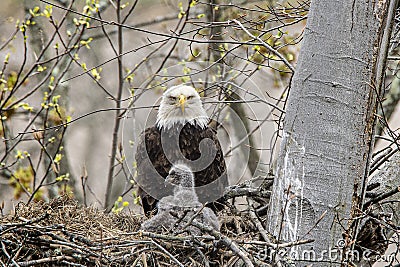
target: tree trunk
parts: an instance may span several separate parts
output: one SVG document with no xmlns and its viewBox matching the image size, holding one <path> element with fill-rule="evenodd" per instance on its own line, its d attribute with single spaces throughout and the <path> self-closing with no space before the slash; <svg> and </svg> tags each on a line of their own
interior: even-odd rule
<svg viewBox="0 0 400 267">
<path fill-rule="evenodd" d="M 370 157 L 373 142 L 374 114 L 377 105 L 376 101 L 380 88 L 387 50 L 388 34 L 386 24 L 390 1 L 345 1 L 318 0 L 312 1 L 297 68 L 289 96 L 283 132 L 283 137 L 269 213 L 268 229 L 278 240 L 291 241 L 308 238 L 316 239 L 314 243 L 293 248 L 290 255 L 300 260 L 298 266 L 305 266 L 311 261 L 323 262 L 312 266 L 337 266 L 346 261 L 345 252 L 351 250 L 352 243 L 357 233 L 357 223 L 354 219 L 359 213 L 364 195 Z"/>
</svg>

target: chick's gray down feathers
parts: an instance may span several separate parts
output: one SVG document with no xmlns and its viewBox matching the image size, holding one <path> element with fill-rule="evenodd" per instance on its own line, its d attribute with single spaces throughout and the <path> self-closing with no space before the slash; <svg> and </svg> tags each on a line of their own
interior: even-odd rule
<svg viewBox="0 0 400 267">
<path fill-rule="evenodd" d="M 209 207 L 203 207 L 198 198 L 194 189 L 194 176 L 190 169 L 184 165 L 174 165 L 171 169 L 165 181 L 174 185 L 173 195 L 164 197 L 158 202 L 158 213 L 150 219 L 146 221 L 142 224 L 142 230 L 154 232 L 161 232 L 166 231 L 179 232 L 183 230 L 187 231 L 191 234 L 196 235 L 201 235 L 201 230 L 193 226 L 189 226 L 184 229 L 187 223 L 192 217 L 196 215 L 195 220 L 206 225 L 210 226 L 216 230 L 221 229 L 216 214 Z"/>
</svg>

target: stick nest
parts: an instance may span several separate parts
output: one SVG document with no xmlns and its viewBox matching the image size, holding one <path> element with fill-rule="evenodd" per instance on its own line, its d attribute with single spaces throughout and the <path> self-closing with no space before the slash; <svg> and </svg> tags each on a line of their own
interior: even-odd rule
<svg viewBox="0 0 400 267">
<path fill-rule="evenodd" d="M 234 214 L 226 211 L 219 215 L 221 222 L 221 232 L 209 229 L 203 225 L 194 225 L 203 229 L 204 235 L 200 236 L 193 236 L 183 233 L 177 235 L 166 232 L 161 234 L 140 231 L 140 225 L 146 219 L 141 215 L 127 213 L 113 214 L 108 214 L 93 207 L 82 207 L 74 199 L 65 196 L 54 199 L 49 203 L 42 202 L 34 203 L 27 205 L 19 202 L 12 215 L 0 217 L 0 260 L 1 266 L 223 266 L 248 265 L 253 262 L 261 261 L 253 256 L 265 250 L 269 243 L 261 240 L 261 235 L 255 223 L 250 218 L 248 213 Z"/>
</svg>

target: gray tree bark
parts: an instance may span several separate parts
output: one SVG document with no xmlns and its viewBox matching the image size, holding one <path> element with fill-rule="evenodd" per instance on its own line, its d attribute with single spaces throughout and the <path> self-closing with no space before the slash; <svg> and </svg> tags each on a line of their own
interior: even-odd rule
<svg viewBox="0 0 400 267">
<path fill-rule="evenodd" d="M 352 241 L 356 238 L 358 222 L 353 218 L 358 217 L 364 195 L 371 150 L 373 145 L 374 113 L 376 109 L 387 51 L 388 36 L 387 27 L 390 0 L 384 1 L 375 1 L 345 0 L 341 1 L 319 0 L 312 1 L 299 58 L 290 93 L 283 130 L 283 138 L 279 156 L 268 218 L 268 229 L 278 240 L 291 241 L 307 238 L 315 239 L 314 243 L 293 248 L 289 256 L 299 259 L 298 266 L 304 266 L 313 261 L 319 262 L 312 266 L 338 266 L 346 262 L 346 251 L 352 251 Z"/>
<path fill-rule="evenodd" d="M 398 151 L 391 159 L 387 161 L 381 170 L 375 174 L 369 182 L 369 185 L 380 185 L 369 193 L 375 195 L 363 204 L 365 209 L 367 205 L 369 209 L 369 215 L 362 219 L 360 227 L 360 231 L 357 237 L 357 244 L 361 247 L 359 248 L 366 257 L 361 257 L 357 264 L 359 267 L 369 266 L 377 260 L 382 255 L 386 253 L 390 243 L 388 242 L 396 233 L 396 226 L 400 224 L 400 154 Z M 394 250 L 387 260 L 397 254 Z"/>
</svg>

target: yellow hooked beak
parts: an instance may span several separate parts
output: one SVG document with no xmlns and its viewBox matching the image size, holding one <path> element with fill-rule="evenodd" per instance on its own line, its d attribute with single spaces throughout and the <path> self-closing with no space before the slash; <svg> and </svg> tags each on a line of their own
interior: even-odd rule
<svg viewBox="0 0 400 267">
<path fill-rule="evenodd" d="M 186 96 L 182 95 L 180 95 L 179 98 L 179 104 L 181 108 L 182 112 L 183 113 L 184 113 L 185 105 L 186 99 L 187 101 Z"/>
</svg>

